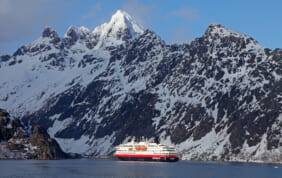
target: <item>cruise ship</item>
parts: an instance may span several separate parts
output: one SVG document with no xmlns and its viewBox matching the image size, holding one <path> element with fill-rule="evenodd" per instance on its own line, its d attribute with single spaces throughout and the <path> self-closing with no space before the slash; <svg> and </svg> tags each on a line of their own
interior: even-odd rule
<svg viewBox="0 0 282 178">
<path fill-rule="evenodd" d="M 144 137 L 140 142 L 135 142 L 134 139 L 132 141 L 125 144 L 122 144 L 116 147 L 116 149 L 115 156 L 121 160 L 124 161 L 156 161 L 171 162 L 175 162 L 179 160 L 176 149 L 175 148 L 171 146 L 167 146 L 154 141 L 150 142 L 145 141 Z"/>
</svg>

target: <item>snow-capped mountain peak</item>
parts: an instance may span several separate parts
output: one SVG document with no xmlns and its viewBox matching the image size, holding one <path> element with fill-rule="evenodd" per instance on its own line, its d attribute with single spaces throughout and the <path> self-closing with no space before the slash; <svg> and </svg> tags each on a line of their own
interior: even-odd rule
<svg viewBox="0 0 282 178">
<path fill-rule="evenodd" d="M 143 27 L 135 22 L 135 21 L 127 12 L 119 10 L 117 10 L 117 12 L 113 15 L 111 19 L 110 24 L 115 25 L 115 27 L 124 28 L 129 28 L 131 34 L 134 38 L 137 34 L 140 34 L 144 32 Z"/>
<path fill-rule="evenodd" d="M 129 39 L 134 38 L 138 35 L 142 34 L 144 31 L 142 26 L 137 23 L 136 22 L 129 14 L 124 11 L 120 10 L 117 10 L 117 11 L 111 18 L 110 22 L 102 24 L 102 25 L 95 28 L 93 32 L 93 33 L 95 37 L 99 42 L 96 47 L 97 48 L 108 46 L 116 45 L 120 44 Z"/>
</svg>

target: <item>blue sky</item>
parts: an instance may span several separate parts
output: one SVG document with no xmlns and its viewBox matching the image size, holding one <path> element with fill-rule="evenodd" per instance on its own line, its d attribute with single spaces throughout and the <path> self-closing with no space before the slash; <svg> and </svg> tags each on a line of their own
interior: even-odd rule
<svg viewBox="0 0 282 178">
<path fill-rule="evenodd" d="M 73 25 L 77 27 L 84 26 L 92 30 L 99 25 L 110 20 L 111 15 L 118 9 L 125 10 L 146 28 L 150 29 L 160 36 L 167 43 L 182 43 L 189 42 L 195 38 L 202 36 L 209 24 L 214 23 L 221 24 L 231 29 L 248 35 L 254 38 L 262 45 L 271 49 L 278 48 L 282 48 L 282 25 L 281 21 L 282 17 L 282 1 L 274 0 L 211 0 L 146 0 L 111 0 L 96 1 L 92 0 L 0 0 L 0 54 L 12 54 L 19 47 L 33 41 L 39 37 L 45 26 L 50 26 L 58 32 L 60 36 L 63 36 L 69 26 Z"/>
</svg>

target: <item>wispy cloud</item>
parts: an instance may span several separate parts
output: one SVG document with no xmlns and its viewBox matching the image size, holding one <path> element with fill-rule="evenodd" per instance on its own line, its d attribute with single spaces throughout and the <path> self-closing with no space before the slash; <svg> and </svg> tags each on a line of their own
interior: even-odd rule
<svg viewBox="0 0 282 178">
<path fill-rule="evenodd" d="M 0 0 L 0 15 L 3 15 L 8 14 L 10 9 L 11 9 L 9 0 Z"/>
<path fill-rule="evenodd" d="M 175 19 L 175 18 L 179 18 L 175 20 L 182 23 L 180 24 L 182 25 L 175 26 L 169 31 L 171 31 L 169 37 L 171 43 L 190 43 L 194 38 L 194 36 L 192 34 L 191 28 L 189 28 L 191 24 L 192 23 L 196 22 L 200 17 L 198 10 L 199 9 L 188 7 L 184 7 L 179 9 L 178 9 L 170 13 L 169 12 L 169 16 Z"/>
<path fill-rule="evenodd" d="M 41 0 L 24 0 L 26 1 L 18 0 L 0 0 L 0 23 L 1 21 L 0 30 L 0 41 L 18 40 L 19 37 L 29 34 L 33 32 L 34 25 L 43 25 L 55 19 L 54 16 L 46 11 L 45 7 L 49 5 L 46 4 L 53 1 Z M 18 37 L 14 38 L 16 37 L 18 33 Z"/>
<path fill-rule="evenodd" d="M 173 38 L 171 40 L 172 43 L 176 43 L 180 44 L 185 43 L 190 43 L 194 38 L 192 34 L 191 36 L 190 30 L 186 28 L 182 27 L 177 27 L 179 28 L 174 28 L 172 32 L 173 36 Z"/>
<path fill-rule="evenodd" d="M 102 7 L 101 3 L 98 3 L 94 5 L 88 13 L 81 17 L 83 18 L 81 19 L 85 19 L 83 20 L 87 19 L 95 17 L 95 16 L 97 13 L 97 12 L 101 11 Z"/>
<path fill-rule="evenodd" d="M 44 26 L 52 24 L 55 22 L 59 21 L 61 12 L 58 9 L 61 7 L 58 7 L 59 1 L 55 0 L 0 0 L 0 46 L 4 48 L 0 49 L 0 52 L 5 53 L 5 45 L 6 47 L 8 43 L 13 44 L 31 38 L 38 29 L 43 30 Z"/>
<path fill-rule="evenodd" d="M 127 0 L 122 6 L 123 9 L 135 18 L 136 21 L 140 24 L 145 27 L 147 27 L 151 24 L 153 20 L 154 8 L 152 5 L 147 5 L 143 4 L 136 0 Z"/>
<path fill-rule="evenodd" d="M 194 21 L 198 19 L 199 17 L 198 9 L 187 7 L 183 7 L 185 8 L 182 8 L 172 12 L 171 14 L 174 16 L 177 16 L 189 22 L 192 21 Z"/>
</svg>

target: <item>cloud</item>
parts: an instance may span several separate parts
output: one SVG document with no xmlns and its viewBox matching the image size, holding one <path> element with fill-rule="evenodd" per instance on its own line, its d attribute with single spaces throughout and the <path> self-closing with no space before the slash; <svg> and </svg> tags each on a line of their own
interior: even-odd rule
<svg viewBox="0 0 282 178">
<path fill-rule="evenodd" d="M 194 8 L 187 7 L 183 7 L 185 8 L 182 8 L 172 12 L 171 14 L 174 16 L 176 16 L 180 17 L 188 22 L 197 20 L 199 17 L 198 10 Z"/>
<path fill-rule="evenodd" d="M 10 46 L 7 44 L 15 44 L 15 42 L 19 42 L 24 40 L 29 39 L 33 36 L 35 32 L 38 32 L 38 29 L 43 30 L 44 26 L 48 25 L 53 23 L 53 22 L 58 20 L 58 7 L 56 7 L 58 1 L 54 0 L 0 0 L 0 46 L 5 48 L 5 46 Z M 4 53 L 8 49 L 0 49 L 0 52 Z"/>
<path fill-rule="evenodd" d="M 10 4 L 9 0 L 0 0 L 0 15 L 4 15 L 8 13 L 10 8 L 11 8 L 10 5 Z"/>
<path fill-rule="evenodd" d="M 0 29 L 1 33 L 0 34 L 0 41 L 5 41 L 16 40 L 20 37 L 29 34 L 33 32 L 34 25 L 38 24 L 41 25 L 45 24 L 46 22 L 50 22 L 54 17 L 51 13 L 47 13 L 45 8 L 48 3 L 53 1 L 41 0 L 24 0 L 26 1 L 18 0 L 0 0 L 0 20 L 1 24 Z M 19 36 L 16 39 L 15 36 Z"/>
<path fill-rule="evenodd" d="M 189 29 L 182 27 L 178 27 L 180 28 L 174 28 L 172 31 L 173 36 L 170 37 L 173 39 L 169 40 L 173 43 L 177 43 L 179 44 L 186 43 L 190 43 L 194 38 L 192 34 L 191 34 Z"/>
<path fill-rule="evenodd" d="M 144 27 L 148 27 L 152 23 L 153 18 L 152 18 L 154 13 L 154 11 L 153 13 L 154 7 L 151 5 L 146 5 L 142 4 L 136 0 L 127 0 L 122 6 L 123 10 L 124 10 L 130 14 L 132 16 L 133 16 L 136 21 Z"/>
<path fill-rule="evenodd" d="M 83 20 L 90 19 L 88 18 L 92 18 L 98 13 L 96 12 L 101 11 L 102 7 L 100 3 L 98 3 L 94 5 L 88 13 L 83 16 L 82 17 Z"/>
<path fill-rule="evenodd" d="M 194 38 L 193 34 L 192 36 L 191 24 L 195 22 L 200 18 L 199 14 L 198 9 L 193 8 L 189 7 L 185 7 L 178 9 L 170 13 L 169 12 L 169 17 L 174 18 L 178 17 L 179 18 L 175 20 L 178 21 L 178 25 L 177 25 L 170 29 L 169 41 L 172 43 L 190 43 Z"/>
</svg>

